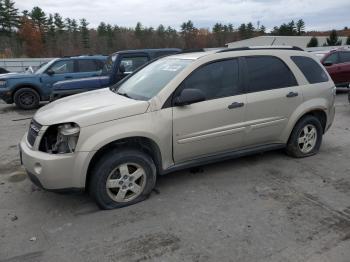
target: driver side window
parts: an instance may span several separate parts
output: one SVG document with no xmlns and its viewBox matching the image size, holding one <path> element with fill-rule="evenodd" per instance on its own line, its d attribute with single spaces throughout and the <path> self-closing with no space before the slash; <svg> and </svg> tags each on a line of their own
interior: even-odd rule
<svg viewBox="0 0 350 262">
<path fill-rule="evenodd" d="M 126 75 L 127 74 L 131 73 L 141 66 L 148 62 L 148 58 L 144 56 L 139 56 L 141 57 L 125 57 L 121 59 L 120 65 L 124 66 L 125 70 Z"/>
<path fill-rule="evenodd" d="M 183 89 L 197 89 L 203 92 L 207 100 L 215 99 L 225 97 L 232 96 L 236 95 L 240 93 L 239 66 L 238 59 L 232 59 L 228 60 L 220 61 L 208 64 L 201 67 L 195 71 L 184 81 L 182 85 Z"/>
<path fill-rule="evenodd" d="M 61 60 L 52 65 L 50 69 L 56 74 L 73 73 L 74 71 L 74 61 L 72 60 Z"/>
</svg>

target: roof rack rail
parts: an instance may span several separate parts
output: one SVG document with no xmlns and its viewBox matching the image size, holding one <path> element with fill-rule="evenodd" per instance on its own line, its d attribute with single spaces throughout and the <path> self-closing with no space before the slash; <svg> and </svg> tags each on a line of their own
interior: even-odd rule
<svg viewBox="0 0 350 262">
<path fill-rule="evenodd" d="M 203 48 L 195 48 L 191 49 L 185 49 L 178 53 L 181 53 L 179 54 L 186 53 L 199 52 L 203 52 L 207 51 Z"/>
<path fill-rule="evenodd" d="M 246 47 L 230 48 L 222 49 L 217 52 L 218 53 L 228 52 L 235 51 L 255 50 L 290 50 L 305 51 L 301 48 L 296 46 L 253 46 L 251 47 Z"/>
</svg>

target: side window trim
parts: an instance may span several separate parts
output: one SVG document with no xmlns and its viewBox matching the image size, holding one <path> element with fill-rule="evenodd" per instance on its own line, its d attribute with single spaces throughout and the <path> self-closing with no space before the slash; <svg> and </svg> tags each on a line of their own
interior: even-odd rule
<svg viewBox="0 0 350 262">
<path fill-rule="evenodd" d="M 340 59 L 339 52 L 334 52 L 329 54 L 324 58 L 323 63 L 327 61 L 327 60 L 330 56 L 335 55 L 336 57 L 336 59 L 334 63 L 333 64 L 335 65 L 340 63 Z"/>
<path fill-rule="evenodd" d="M 228 58 L 224 58 L 211 61 L 203 64 L 198 67 L 189 74 L 176 88 L 169 96 L 162 106 L 162 109 L 173 107 L 174 107 L 174 98 L 179 95 L 179 94 L 182 90 L 184 87 L 183 85 L 186 80 L 198 70 L 205 66 L 206 66 L 213 63 L 224 61 L 233 60 L 237 59 L 238 63 L 239 71 L 239 77 L 238 75 L 239 83 L 239 93 L 235 95 L 240 95 L 245 93 L 243 82 L 244 82 L 242 74 L 243 71 L 240 57 L 230 57 Z M 215 99 L 219 99 L 221 98 L 217 98 Z M 214 99 L 209 99 L 212 100 Z"/>
<path fill-rule="evenodd" d="M 288 65 L 284 60 L 277 56 L 271 55 L 253 55 L 249 56 L 242 56 L 243 61 L 242 63 L 244 67 L 244 80 L 245 78 L 244 85 L 244 89 L 247 94 L 250 93 L 255 93 L 267 91 L 272 90 L 277 90 L 274 88 L 263 90 L 257 91 L 251 90 L 250 84 L 250 80 L 248 72 L 248 66 L 246 58 L 249 57 L 270 57 L 275 58 L 282 62 L 288 70 L 293 78 L 295 85 L 292 86 L 298 86 L 299 86 L 299 84 L 293 72 Z M 277 88 L 279 89 L 291 87 L 291 86 L 287 86 L 285 87 Z"/>
</svg>

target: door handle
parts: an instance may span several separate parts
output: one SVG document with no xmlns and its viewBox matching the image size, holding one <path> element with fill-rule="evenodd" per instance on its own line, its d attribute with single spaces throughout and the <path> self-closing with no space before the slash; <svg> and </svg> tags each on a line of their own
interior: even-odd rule
<svg viewBox="0 0 350 262">
<path fill-rule="evenodd" d="M 68 79 L 72 79 L 74 77 L 70 76 L 66 76 L 63 78 Z"/>
<path fill-rule="evenodd" d="M 290 92 L 285 96 L 288 98 L 294 97 L 298 96 L 298 93 L 296 92 Z"/>
<path fill-rule="evenodd" d="M 244 103 L 240 102 L 234 102 L 228 106 L 228 110 L 229 109 L 239 108 L 244 106 Z"/>
</svg>

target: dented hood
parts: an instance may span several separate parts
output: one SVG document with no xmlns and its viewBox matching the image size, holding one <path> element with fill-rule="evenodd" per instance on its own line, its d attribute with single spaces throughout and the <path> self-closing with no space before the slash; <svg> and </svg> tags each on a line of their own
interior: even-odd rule
<svg viewBox="0 0 350 262">
<path fill-rule="evenodd" d="M 35 120 L 42 125 L 50 125 L 69 122 L 73 122 L 78 124 L 81 127 L 92 125 L 140 114 L 145 113 L 149 106 L 149 102 L 131 99 L 117 94 L 113 92 L 108 88 L 102 89 L 75 95 L 60 99 L 45 106 L 38 110 L 34 117 Z"/>
</svg>

